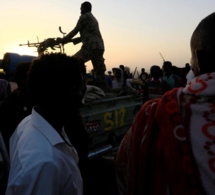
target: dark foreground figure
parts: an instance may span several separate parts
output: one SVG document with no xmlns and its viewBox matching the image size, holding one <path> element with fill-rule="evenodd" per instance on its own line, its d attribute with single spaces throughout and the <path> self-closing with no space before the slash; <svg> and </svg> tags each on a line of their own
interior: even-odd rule
<svg viewBox="0 0 215 195">
<path fill-rule="evenodd" d="M 164 94 L 161 99 L 151 100 L 145 103 L 137 115 L 130 129 L 124 138 L 118 151 L 116 162 L 117 180 L 121 195 L 137 195 L 148 194 L 167 195 L 165 194 L 178 195 L 203 194 L 214 195 L 215 189 L 214 180 L 215 182 L 215 163 L 214 144 L 215 138 L 214 134 L 215 122 L 214 111 L 215 113 L 215 92 L 214 88 L 215 84 L 215 13 L 212 13 L 200 22 L 194 31 L 190 41 L 192 58 L 191 60 L 192 70 L 195 76 L 184 88 L 174 89 Z"/>
<path fill-rule="evenodd" d="M 80 102 L 82 98 L 85 85 L 84 77 L 86 72 L 84 62 L 76 57 L 70 57 L 63 54 L 51 54 L 44 55 L 32 62 L 29 73 L 28 81 L 29 97 L 33 106 L 32 113 L 21 121 L 17 127 L 10 140 L 10 171 L 6 195 L 20 194 L 24 195 L 35 194 L 53 194 L 66 195 L 70 194 L 83 195 L 83 183 L 81 174 L 78 165 L 79 158 L 75 148 L 74 148 L 65 132 L 64 127 L 72 113 L 77 111 L 77 106 Z M 70 130 L 75 132 L 75 126 Z M 72 123 L 73 118 L 69 119 Z M 71 77 L 72 73 L 75 76 Z"/>
</svg>

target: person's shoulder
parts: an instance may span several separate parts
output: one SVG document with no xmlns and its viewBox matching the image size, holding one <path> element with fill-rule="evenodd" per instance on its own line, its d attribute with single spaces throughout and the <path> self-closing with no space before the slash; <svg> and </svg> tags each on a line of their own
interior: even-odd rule
<svg viewBox="0 0 215 195">
<path fill-rule="evenodd" d="M 23 120 L 18 126 L 11 138 L 12 145 L 11 146 L 14 151 L 15 151 L 15 147 L 19 148 L 19 152 L 18 150 L 20 160 L 22 165 L 26 167 L 26 169 L 31 169 L 32 167 L 28 165 L 30 161 L 34 161 L 38 166 L 42 166 L 47 163 L 50 164 L 54 161 L 53 148 L 52 146 L 46 138 L 38 131 L 30 126 L 31 121 L 29 120 L 31 116 L 29 116 L 24 119 Z"/>
<path fill-rule="evenodd" d="M 143 105 L 141 109 L 142 110 L 146 111 L 148 114 L 150 112 L 152 107 L 156 107 L 161 99 L 162 98 L 156 98 L 154 99 L 153 99 L 146 101 Z"/>
<path fill-rule="evenodd" d="M 169 101 L 171 99 L 176 97 L 177 95 L 177 93 L 181 92 L 183 88 L 181 87 L 178 87 L 174 88 L 170 90 L 169 90 L 163 94 L 162 98 L 161 99 L 162 101 L 167 102 L 167 99 Z"/>
<path fill-rule="evenodd" d="M 24 118 L 23 119 L 19 124 L 17 127 L 19 129 L 24 129 L 27 128 L 25 129 L 29 128 L 30 125 L 32 125 L 31 122 L 31 115 L 29 115 Z"/>
</svg>

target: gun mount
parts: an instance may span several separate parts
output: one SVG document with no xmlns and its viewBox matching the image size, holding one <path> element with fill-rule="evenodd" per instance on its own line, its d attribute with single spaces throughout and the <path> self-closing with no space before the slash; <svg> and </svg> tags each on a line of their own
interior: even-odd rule
<svg viewBox="0 0 215 195">
<path fill-rule="evenodd" d="M 53 50 L 58 49 L 60 49 L 61 54 L 63 52 L 64 54 L 64 44 L 62 43 L 58 43 L 60 42 L 56 40 L 59 38 L 50 38 L 43 40 L 45 41 L 39 42 L 38 36 L 37 38 L 38 42 L 36 42 L 30 43 L 28 40 L 27 44 L 19 44 L 19 46 L 20 46 L 36 47 L 39 56 L 47 52 L 47 50 L 49 47 Z M 60 25 L 59 30 L 63 35 L 63 37 L 64 37 L 66 33 L 62 31 L 61 27 Z M 71 38 L 71 41 L 68 42 L 73 42 L 74 44 L 74 42 Z"/>
<path fill-rule="evenodd" d="M 57 43 L 56 39 L 57 41 L 57 38 L 48 38 L 41 42 L 37 41 L 39 42 L 30 43 L 28 40 L 27 44 L 19 44 L 19 46 L 21 46 L 36 47 L 37 49 L 37 51 L 39 56 L 47 52 L 47 50 L 49 47 L 53 50 L 57 49 L 56 48 L 60 49 L 60 52 L 64 51 L 63 46 L 64 48 L 63 44 L 59 43 L 61 44 Z"/>
</svg>

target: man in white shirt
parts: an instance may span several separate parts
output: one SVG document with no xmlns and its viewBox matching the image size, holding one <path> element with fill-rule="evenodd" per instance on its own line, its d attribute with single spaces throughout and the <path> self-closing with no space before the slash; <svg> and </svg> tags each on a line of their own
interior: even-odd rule
<svg viewBox="0 0 215 195">
<path fill-rule="evenodd" d="M 75 57 L 70 57 L 63 54 L 49 54 L 41 57 L 33 61 L 29 73 L 29 79 L 28 81 L 30 96 L 34 106 L 32 110 L 32 114 L 26 117 L 17 127 L 10 140 L 10 157 L 11 165 L 6 195 L 14 195 L 18 194 L 27 195 L 70 195 L 83 195 L 83 184 L 82 179 L 78 165 L 78 156 L 76 150 L 71 144 L 63 128 L 65 122 L 68 118 L 68 114 L 78 109 L 73 109 L 82 99 L 84 83 L 83 77 L 86 72 L 83 61 Z"/>
</svg>

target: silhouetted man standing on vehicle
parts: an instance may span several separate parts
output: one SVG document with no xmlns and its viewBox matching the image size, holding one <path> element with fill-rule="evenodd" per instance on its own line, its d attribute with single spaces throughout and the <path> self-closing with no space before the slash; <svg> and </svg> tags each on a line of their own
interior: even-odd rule
<svg viewBox="0 0 215 195">
<path fill-rule="evenodd" d="M 63 38 L 58 38 L 57 42 L 65 44 L 69 42 L 71 42 L 71 40 L 78 32 L 80 33 L 80 37 L 75 39 L 77 41 L 72 43 L 76 44 L 82 42 L 82 46 L 80 50 L 75 54 L 73 55 L 83 57 L 85 62 L 91 60 L 95 72 L 96 78 L 98 82 L 99 87 L 105 90 L 106 88 L 105 75 L 106 67 L 104 63 L 103 52 L 104 54 L 104 44 L 100 31 L 98 22 L 91 12 L 92 8 L 92 6 L 90 2 L 85 2 L 81 4 L 81 15 L 74 29 Z"/>
</svg>

